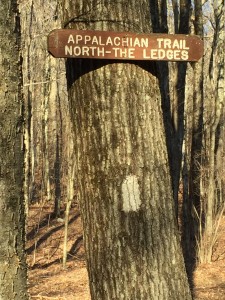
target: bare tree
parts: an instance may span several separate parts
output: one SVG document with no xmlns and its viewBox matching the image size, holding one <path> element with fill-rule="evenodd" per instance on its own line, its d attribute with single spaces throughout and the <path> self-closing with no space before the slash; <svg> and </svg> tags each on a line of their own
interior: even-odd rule
<svg viewBox="0 0 225 300">
<path fill-rule="evenodd" d="M 224 1 L 208 1 L 204 4 L 208 7 L 202 6 L 200 2 L 196 0 L 192 18 L 193 22 L 193 31 L 204 39 L 205 49 L 203 59 L 189 68 L 188 74 L 186 80 L 186 122 L 184 174 L 183 182 L 184 190 L 184 239 L 186 256 L 190 258 L 191 248 L 191 244 L 197 250 L 196 255 L 197 263 L 208 262 L 212 261 L 213 248 L 216 242 L 217 232 L 222 213 L 224 209 L 224 191 L 222 187 L 223 178 L 222 163 L 224 150 L 223 146 L 224 142 L 224 81 Z"/>
<path fill-rule="evenodd" d="M 25 109 L 26 116 L 25 131 L 25 144 L 26 148 L 25 167 L 25 192 L 27 203 L 33 201 L 48 200 L 51 205 L 55 203 L 54 214 L 59 217 L 63 194 L 66 190 L 68 158 L 67 160 L 66 143 L 69 142 L 67 138 L 67 130 L 70 123 L 67 112 L 68 108 L 64 61 L 53 59 L 46 50 L 47 36 L 50 31 L 60 26 L 60 12 L 56 1 L 47 2 L 42 0 L 34 1 L 33 0 L 25 1 L 21 0 L 20 2 L 22 37 L 23 46 L 22 50 L 23 58 Z"/>
<path fill-rule="evenodd" d="M 224 210 L 225 201 L 224 197 L 223 180 L 223 168 L 222 159 L 224 155 L 224 126 L 225 84 L 224 77 L 225 54 L 224 47 L 225 33 L 224 35 L 225 10 L 224 1 L 208 1 L 212 5 L 210 9 L 212 13 L 210 18 L 212 29 L 212 39 L 207 46 L 209 50 L 210 55 L 206 57 L 204 73 L 204 87 L 204 97 L 205 101 L 203 118 L 204 122 L 202 144 L 202 158 L 199 166 L 200 172 L 200 192 L 201 224 L 201 231 L 198 238 L 199 248 L 198 258 L 200 262 L 209 262 L 212 260 L 213 250 L 217 236 L 217 231 L 221 215 Z"/>
</svg>

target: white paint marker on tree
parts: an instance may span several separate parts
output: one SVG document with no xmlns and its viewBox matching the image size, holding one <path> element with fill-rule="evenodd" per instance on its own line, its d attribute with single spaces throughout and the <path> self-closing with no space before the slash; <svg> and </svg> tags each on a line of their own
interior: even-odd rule
<svg viewBox="0 0 225 300">
<path fill-rule="evenodd" d="M 133 175 L 128 175 L 124 180 L 122 184 L 122 195 L 123 207 L 123 211 L 126 212 L 138 211 L 141 205 L 140 190 L 138 181 L 137 176 Z"/>
</svg>

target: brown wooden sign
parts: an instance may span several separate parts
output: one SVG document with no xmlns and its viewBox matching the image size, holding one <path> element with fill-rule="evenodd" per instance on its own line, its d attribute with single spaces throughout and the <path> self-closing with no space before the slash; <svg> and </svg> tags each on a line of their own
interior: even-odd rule
<svg viewBox="0 0 225 300">
<path fill-rule="evenodd" d="M 161 34 L 139 34 L 127 32 L 94 31 L 84 31 L 68 29 L 60 29 L 58 30 L 53 30 L 48 37 L 48 50 L 54 57 L 61 58 L 82 58 L 128 60 L 142 60 L 175 61 L 197 61 L 203 56 L 203 42 L 199 37 L 192 35 L 185 35 L 179 34 L 175 35 Z"/>
</svg>

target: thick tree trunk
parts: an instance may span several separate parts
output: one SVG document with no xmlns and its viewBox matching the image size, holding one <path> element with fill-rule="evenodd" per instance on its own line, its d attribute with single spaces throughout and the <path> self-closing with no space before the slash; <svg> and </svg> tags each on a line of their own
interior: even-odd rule
<svg viewBox="0 0 225 300">
<path fill-rule="evenodd" d="M 176 225 L 167 157 L 164 132 L 161 121 L 160 101 L 157 80 L 150 74 L 135 65 L 118 65 L 114 64 L 91 72 L 91 74 L 82 76 L 71 89 L 71 97 L 73 113 L 76 130 L 76 145 L 78 157 L 77 176 L 80 184 L 81 204 L 85 234 L 85 239 L 92 297 L 94 299 L 190 299 Z M 83 88 L 89 84 L 89 89 Z"/>
<path fill-rule="evenodd" d="M 26 289 L 26 268 L 24 250 L 24 230 L 25 222 L 23 196 L 23 161 L 24 157 L 22 136 L 23 132 L 23 116 L 21 86 L 22 80 L 21 72 L 20 43 L 20 21 L 17 6 L 17 1 L 12 1 L 2 0 L 0 8 L 0 86 L 0 225 L 1 229 L 0 240 L 0 300 L 23 300 L 28 299 Z"/>
<path fill-rule="evenodd" d="M 158 80 L 150 73 L 151 64 L 119 63 L 115 62 L 110 64 L 106 61 L 71 60 L 67 60 L 67 72 L 71 110 L 75 131 L 76 173 L 84 230 L 84 234 L 92 300 L 117 299 L 164 299 L 191 299 L 181 251 L 176 221 L 163 124 Z M 87 6 L 88 2 L 72 1 L 64 1 L 64 23 L 71 25 L 76 19 L 75 11 L 88 24 L 87 28 L 82 21 L 82 28 L 95 29 L 139 30 L 145 32 L 149 30 L 150 16 L 148 1 L 120 1 L 117 5 L 93 0 L 91 6 Z M 67 22 L 73 18 L 73 22 Z M 88 23 L 91 17 L 92 22 Z"/>
</svg>

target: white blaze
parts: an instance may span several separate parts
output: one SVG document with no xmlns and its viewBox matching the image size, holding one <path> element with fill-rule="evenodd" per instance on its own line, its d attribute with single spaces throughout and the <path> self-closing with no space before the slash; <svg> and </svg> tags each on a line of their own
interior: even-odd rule
<svg viewBox="0 0 225 300">
<path fill-rule="evenodd" d="M 134 175 L 128 175 L 125 179 L 122 184 L 122 193 L 123 207 L 123 211 L 128 212 L 132 211 L 136 211 L 140 208 L 141 202 L 140 195 L 140 191 L 138 181 L 136 176 Z"/>
</svg>

